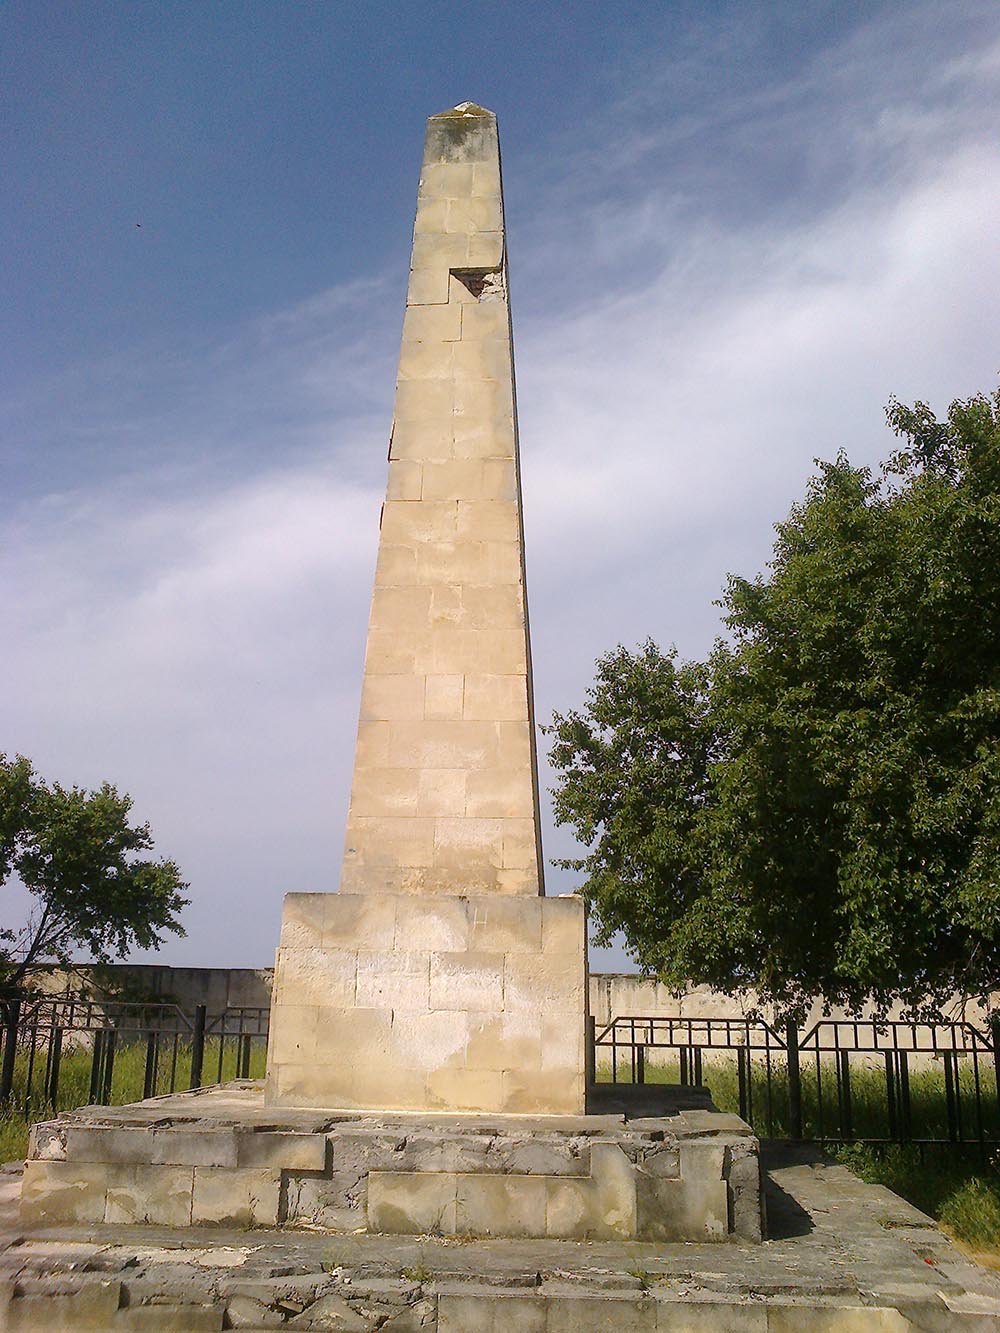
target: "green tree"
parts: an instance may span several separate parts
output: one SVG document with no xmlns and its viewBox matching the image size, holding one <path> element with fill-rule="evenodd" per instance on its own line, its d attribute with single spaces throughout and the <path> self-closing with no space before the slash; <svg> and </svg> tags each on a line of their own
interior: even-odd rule
<svg viewBox="0 0 1000 1333">
<path fill-rule="evenodd" d="M 620 929 L 641 966 L 678 988 L 703 982 L 728 993 L 756 990 L 764 1001 L 790 1013 L 815 994 L 851 1007 L 901 998 L 912 1011 L 937 1009 L 955 992 L 968 997 L 1000 988 L 1000 398 L 999 394 L 953 403 L 943 422 L 924 404 L 888 406 L 888 421 L 903 443 L 876 476 L 841 457 L 824 465 L 778 532 L 767 574 L 750 580 L 730 576 L 721 604 L 729 633 L 704 663 L 682 663 L 650 644 L 633 653 L 620 648 L 600 662 L 585 708 L 553 718 L 556 820 L 573 826 L 588 853 L 575 861 L 604 941 Z"/>
<path fill-rule="evenodd" d="M 16 874 L 36 902 L 23 927 L 0 930 L 0 1000 L 7 1001 L 25 993 L 39 967 L 52 962 L 68 964 L 79 949 L 100 963 L 123 957 L 132 947 L 156 948 L 166 931 L 184 935 L 178 916 L 187 901 L 181 894 L 187 888 L 174 861 L 143 858 L 153 845 L 149 826 L 129 824 L 130 798 L 107 784 L 92 792 L 41 781 L 27 758 L 0 756 L 0 885 Z"/>
</svg>

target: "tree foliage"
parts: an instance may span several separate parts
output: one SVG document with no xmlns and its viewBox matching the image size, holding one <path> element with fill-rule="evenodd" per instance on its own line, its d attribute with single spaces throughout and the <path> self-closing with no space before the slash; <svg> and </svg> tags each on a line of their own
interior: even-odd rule
<svg viewBox="0 0 1000 1333">
<path fill-rule="evenodd" d="M 91 792 L 42 781 L 26 758 L 0 756 L 0 885 L 16 874 L 36 902 L 23 928 L 0 930 L 0 997 L 9 998 L 24 992 L 38 967 L 53 962 L 67 964 L 76 950 L 85 950 L 98 963 L 124 957 L 132 947 L 156 948 L 166 930 L 183 936 L 178 914 L 187 902 L 179 869 L 175 862 L 142 857 L 154 846 L 148 825 L 129 824 L 130 798 L 107 784 Z"/>
<path fill-rule="evenodd" d="M 703 663 L 682 663 L 650 642 L 634 653 L 620 648 L 601 660 L 585 708 L 553 718 L 556 820 L 572 825 L 589 852 L 576 861 L 604 941 L 620 928 L 641 966 L 678 988 L 701 982 L 730 993 L 749 990 L 788 1012 L 815 994 L 851 1007 L 901 998 L 912 1011 L 938 1007 L 952 994 L 973 995 L 1000 988 L 1000 398 L 999 394 L 953 403 L 943 422 L 924 404 L 888 406 L 888 422 L 903 442 L 877 475 L 840 457 L 821 466 L 804 499 L 779 526 L 768 573 L 751 580 L 730 576 L 721 604 L 729 634 Z"/>
</svg>

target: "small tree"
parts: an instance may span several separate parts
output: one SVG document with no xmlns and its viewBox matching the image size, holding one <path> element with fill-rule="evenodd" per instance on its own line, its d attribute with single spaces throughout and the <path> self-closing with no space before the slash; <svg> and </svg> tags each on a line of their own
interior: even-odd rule
<svg viewBox="0 0 1000 1333">
<path fill-rule="evenodd" d="M 39 968 L 52 962 L 69 965 L 74 951 L 85 950 L 98 963 L 124 957 L 132 947 L 158 947 L 165 931 L 184 935 L 178 916 L 188 900 L 181 895 L 186 886 L 174 861 L 143 858 L 153 845 L 148 825 L 130 825 L 131 799 L 106 783 L 95 792 L 43 783 L 26 758 L 0 756 L 0 885 L 16 874 L 37 903 L 22 927 L 0 930 L 0 999 L 6 1002 L 25 994 Z"/>
<path fill-rule="evenodd" d="M 553 717 L 556 820 L 573 826 L 590 853 L 570 864 L 582 870 L 603 939 L 621 929 L 641 966 L 679 988 L 702 982 L 729 993 L 751 990 L 789 1013 L 820 993 L 833 1003 L 939 1009 L 951 994 L 979 995 L 1000 988 L 1000 394 L 954 403 L 943 423 L 925 406 L 889 405 L 888 421 L 905 442 L 876 477 L 841 457 L 822 469 L 778 533 L 767 576 L 730 579 L 722 603 L 730 633 L 705 663 L 679 664 L 650 644 L 634 654 L 621 649 L 602 660 L 585 709 Z"/>
</svg>

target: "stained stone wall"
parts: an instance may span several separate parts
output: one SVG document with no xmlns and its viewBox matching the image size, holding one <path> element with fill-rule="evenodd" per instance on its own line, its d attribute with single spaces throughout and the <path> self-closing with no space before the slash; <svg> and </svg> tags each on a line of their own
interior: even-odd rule
<svg viewBox="0 0 1000 1333">
<path fill-rule="evenodd" d="M 276 973 L 276 994 L 285 999 L 272 1010 L 268 1057 L 267 1101 L 273 1105 L 517 1112 L 578 1113 L 584 1109 L 585 916 L 576 898 L 416 897 L 409 895 L 301 894 L 287 896 Z"/>
</svg>

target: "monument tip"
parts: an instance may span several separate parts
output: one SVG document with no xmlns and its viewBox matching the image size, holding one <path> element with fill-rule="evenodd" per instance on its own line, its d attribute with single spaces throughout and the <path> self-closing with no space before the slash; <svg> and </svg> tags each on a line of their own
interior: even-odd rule
<svg viewBox="0 0 1000 1333">
<path fill-rule="evenodd" d="M 495 113 L 480 105 L 470 101 L 464 101 L 447 110 L 439 113 L 429 119 L 465 117 L 471 118 L 480 117 L 491 117 L 495 119 Z"/>
</svg>

